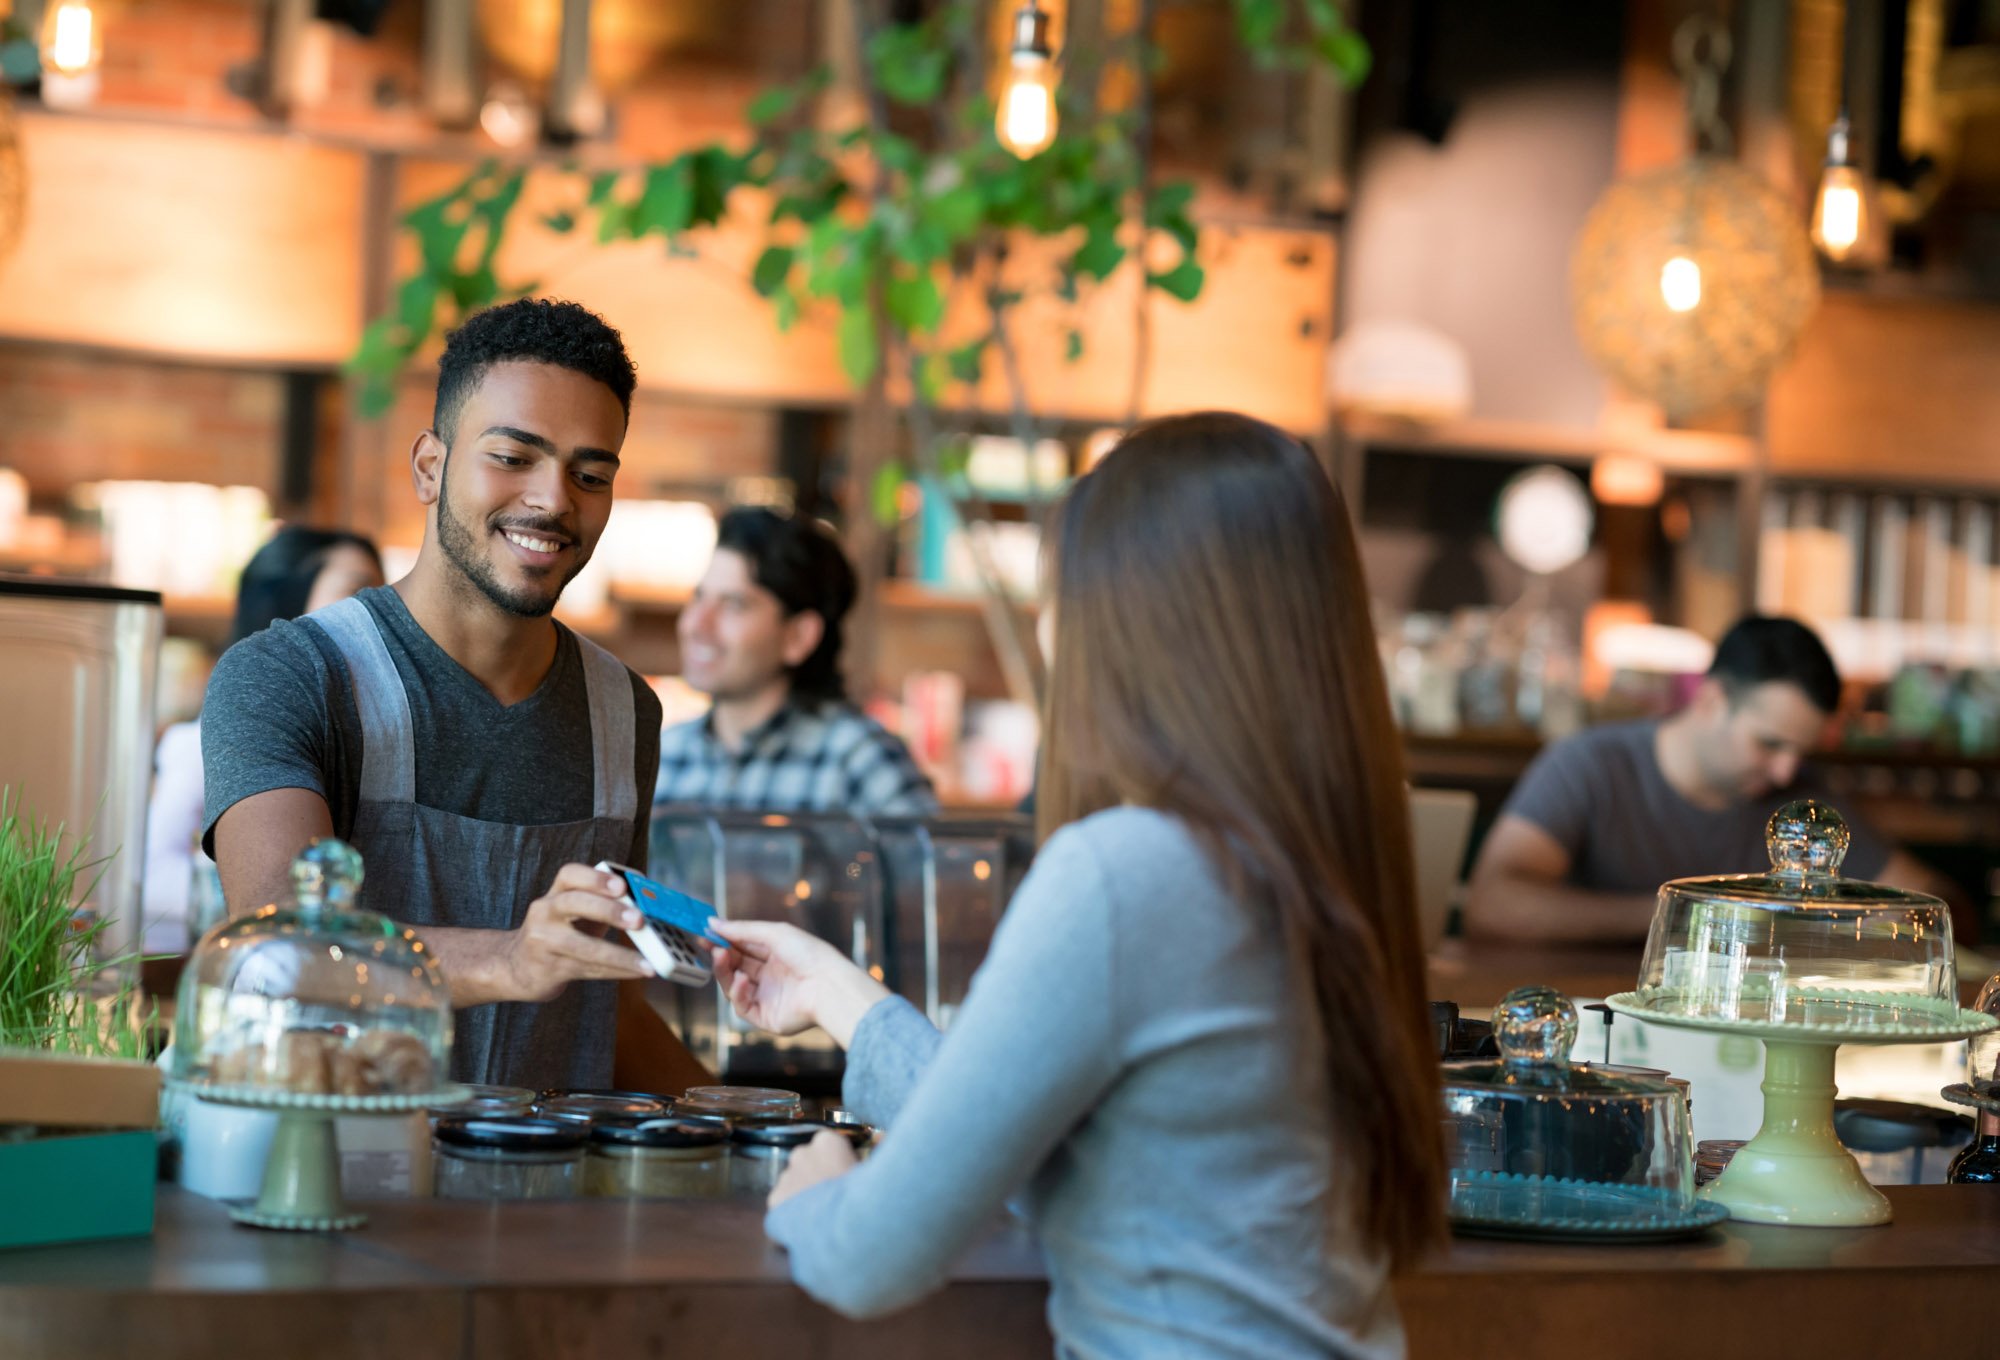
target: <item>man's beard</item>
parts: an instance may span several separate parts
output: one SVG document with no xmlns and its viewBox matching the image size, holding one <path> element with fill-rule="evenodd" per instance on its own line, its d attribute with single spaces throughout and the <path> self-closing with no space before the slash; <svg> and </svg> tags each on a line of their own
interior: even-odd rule
<svg viewBox="0 0 2000 1360">
<path fill-rule="evenodd" d="M 482 543 L 453 511 L 448 494 L 448 457 L 441 481 L 438 513 L 440 549 L 447 560 L 496 607 L 517 617 L 536 618 L 550 615 L 562 591 L 587 562 L 589 554 L 579 551 L 576 562 L 552 593 L 511 591 L 500 583 L 495 572 L 490 547 L 481 552 Z M 510 526 L 525 530 L 549 529 L 571 542 L 571 536 L 545 522 L 541 525 L 519 524 Z"/>
</svg>

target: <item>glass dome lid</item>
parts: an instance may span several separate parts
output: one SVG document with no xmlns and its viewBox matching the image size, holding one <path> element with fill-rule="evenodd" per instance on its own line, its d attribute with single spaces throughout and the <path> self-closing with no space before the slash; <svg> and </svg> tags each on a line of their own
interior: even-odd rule
<svg viewBox="0 0 2000 1360">
<path fill-rule="evenodd" d="M 1508 994 L 1493 1011 L 1493 1024 L 1503 1058 L 1446 1062 L 1442 1068 L 1452 1217 L 1462 1230 L 1630 1235 L 1694 1228 L 1721 1216 L 1696 1205 L 1691 1127 L 1686 1098 L 1676 1086 L 1662 1079 L 1616 1073 L 1567 1061 L 1578 1028 L 1575 1007 L 1561 993 L 1546 987 L 1524 987 Z"/>
<path fill-rule="evenodd" d="M 1675 880 L 1660 888 L 1636 992 L 1623 999 L 1635 1013 L 1697 1024 L 1811 1031 L 1850 1039 L 1912 1037 L 1959 1022 L 1951 925 L 1947 905 L 1934 897 L 1838 876 L 1850 840 L 1846 824 L 1834 808 L 1806 799 L 1782 806 L 1767 826 L 1770 872 Z"/>
<path fill-rule="evenodd" d="M 432 954 L 413 931 L 354 904 L 364 873 L 359 853 L 338 840 L 319 839 L 302 852 L 290 869 L 297 905 L 289 911 L 273 906 L 214 927 L 199 941 L 179 983 L 172 1074 L 194 1086 L 354 1098 L 421 1095 L 437 1089 L 447 1081 L 453 1025 L 450 991 Z"/>
</svg>

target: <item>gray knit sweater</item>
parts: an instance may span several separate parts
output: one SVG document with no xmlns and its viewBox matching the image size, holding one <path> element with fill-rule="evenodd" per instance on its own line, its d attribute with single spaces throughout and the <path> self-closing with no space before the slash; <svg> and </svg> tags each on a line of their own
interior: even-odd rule
<svg viewBox="0 0 2000 1360">
<path fill-rule="evenodd" d="M 1050 839 L 1011 905 L 949 1034 L 941 1036 L 904 1000 L 884 1000 L 867 1013 L 855 1032 L 843 1093 L 848 1107 L 888 1132 L 870 1159 L 852 1173 L 799 1194 L 767 1215 L 767 1233 L 790 1250 L 794 1278 L 814 1297 L 853 1317 L 887 1313 L 940 1286 L 958 1254 L 1015 1192 L 1043 1247 L 1051 1282 L 1050 1321 L 1060 1357 L 1397 1357 L 1404 1340 L 1383 1264 L 1358 1242 L 1341 1188 L 1350 1182 L 1329 1139 L 1323 1082 L 1308 1074 L 1307 1048 L 1273 919 L 1226 894 L 1207 857 L 1179 820 L 1145 809 L 1117 808 L 1093 816 Z"/>
</svg>

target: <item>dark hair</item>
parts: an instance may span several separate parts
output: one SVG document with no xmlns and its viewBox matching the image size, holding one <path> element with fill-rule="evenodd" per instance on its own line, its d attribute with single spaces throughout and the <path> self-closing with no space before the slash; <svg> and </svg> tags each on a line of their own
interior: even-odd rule
<svg viewBox="0 0 2000 1360">
<path fill-rule="evenodd" d="M 839 668 L 843 618 L 853 606 L 858 590 L 855 572 L 831 532 L 807 516 L 783 517 L 763 507 L 740 507 L 727 512 L 719 521 L 717 547 L 739 553 L 749 561 L 758 584 L 775 595 L 789 616 L 809 610 L 820 614 L 824 625 L 821 642 L 805 660 L 790 670 L 792 696 L 808 701 L 841 699 L 846 692 Z"/>
<path fill-rule="evenodd" d="M 1205 412 L 1140 425 L 1069 491 L 1050 527 L 1057 635 L 1046 708 L 1037 812 L 1040 835 L 1124 801 L 1175 815 L 1203 842 L 1225 883 L 1278 932 L 1308 1021 L 1307 1054 L 1324 1081 L 1331 1132 L 1353 1174 L 1351 1200 L 1364 1241 L 1404 1268 L 1443 1238 L 1446 1177 L 1439 1118 L 1439 1077 L 1429 1022 L 1403 759 L 1376 645 L 1355 531 L 1341 495 L 1311 452 L 1277 428 L 1241 415 Z"/>
<path fill-rule="evenodd" d="M 431 430 L 449 447 L 463 404 L 491 364 L 515 360 L 535 361 L 568 369 L 600 382 L 612 391 L 628 419 L 637 376 L 619 333 L 595 314 L 574 302 L 524 298 L 476 312 L 448 336 L 438 363 L 439 373 Z"/>
<path fill-rule="evenodd" d="M 313 585 L 333 548 L 352 545 L 366 552 L 381 569 L 380 553 L 370 539 L 345 531 L 288 526 L 281 529 L 257 551 L 243 569 L 239 582 L 236 609 L 230 640 L 232 645 L 277 621 L 295 618 L 303 614 Z"/>
<path fill-rule="evenodd" d="M 1842 684 L 1836 666 L 1820 638 L 1807 626 L 1791 618 L 1751 615 L 1737 622 L 1718 643 L 1708 675 L 1719 680 L 1733 702 L 1753 687 L 1770 682 L 1786 682 L 1799 687 L 1818 710 L 1831 714 L 1838 709 Z"/>
</svg>

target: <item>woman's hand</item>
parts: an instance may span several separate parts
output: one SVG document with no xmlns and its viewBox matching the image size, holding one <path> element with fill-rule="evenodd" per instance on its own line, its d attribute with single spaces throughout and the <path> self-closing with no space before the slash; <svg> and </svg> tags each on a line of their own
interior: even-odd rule
<svg viewBox="0 0 2000 1360">
<path fill-rule="evenodd" d="M 823 940 L 789 924 L 760 921 L 734 921 L 712 918 L 710 928 L 730 941 L 731 948 L 712 950 L 712 969 L 738 1015 L 749 1024 L 775 1034 L 788 1035 L 818 1025 L 845 1050 L 862 1016 L 877 1002 L 889 995 L 887 989 Z"/>
<path fill-rule="evenodd" d="M 794 1150 L 780 1178 L 767 1199 L 767 1207 L 774 1208 L 804 1190 L 852 1171 L 859 1163 L 850 1140 L 839 1133 L 829 1130 L 815 1135 L 810 1142 Z"/>
</svg>

